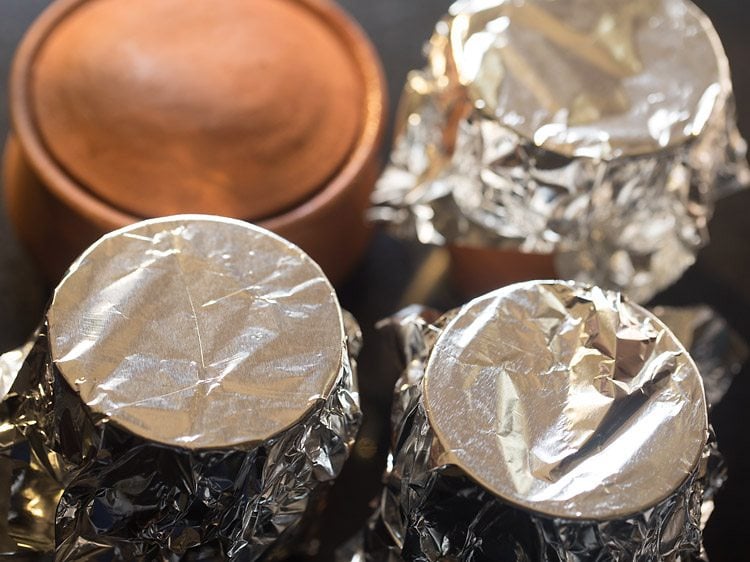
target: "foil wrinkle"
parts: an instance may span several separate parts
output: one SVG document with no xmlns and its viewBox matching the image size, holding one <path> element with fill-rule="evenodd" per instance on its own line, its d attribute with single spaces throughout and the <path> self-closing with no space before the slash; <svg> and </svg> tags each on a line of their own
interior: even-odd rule
<svg viewBox="0 0 750 562">
<path fill-rule="evenodd" d="M 370 218 L 388 225 L 394 234 L 428 244 L 511 249 L 526 253 L 555 254 L 558 276 L 623 291 L 641 303 L 675 281 L 694 261 L 696 251 L 708 241 L 707 227 L 716 200 L 749 183 L 745 143 L 737 130 L 728 63 L 715 31 L 704 14 L 687 0 L 665 0 L 628 2 L 584 0 L 562 3 L 539 0 L 468 0 L 457 2 L 437 25 L 427 48 L 428 66 L 409 73 L 400 105 L 390 163 L 376 186 Z"/>
<path fill-rule="evenodd" d="M 382 562 L 457 560 L 478 562 L 495 560 L 536 561 L 634 560 L 704 561 L 701 532 L 726 473 L 707 420 L 701 382 L 692 360 L 667 328 L 652 314 L 612 293 L 574 283 L 542 282 L 512 286 L 442 315 L 412 307 L 380 325 L 398 334 L 403 369 L 394 394 L 393 437 L 382 496 L 366 529 L 340 552 L 343 561 Z M 641 428 L 647 442 L 655 432 L 645 426 L 668 428 L 678 422 L 652 443 L 638 443 L 635 451 L 612 449 L 595 470 L 612 470 L 613 480 L 594 472 L 581 475 L 564 511 L 554 509 L 554 495 L 530 502 L 508 490 L 528 491 L 532 470 L 520 464 L 513 473 L 504 475 L 504 487 L 488 482 L 487 474 L 503 474 L 501 463 L 475 455 L 480 466 L 464 455 L 463 444 L 473 455 L 482 444 L 491 449 L 503 437 L 516 439 L 504 454 L 551 452 L 567 443 L 579 450 L 576 460 L 597 457 L 597 447 L 607 448 L 630 429 Z M 485 373 L 503 379 L 491 359 L 502 345 L 507 365 L 535 381 L 534 370 L 549 349 L 579 363 L 571 370 L 564 360 L 548 376 L 569 379 L 570 386 L 561 394 L 541 384 L 535 392 L 549 400 L 552 407 L 536 406 L 533 414 L 511 414 L 506 431 L 484 431 L 488 421 L 471 418 L 473 408 L 483 409 L 480 403 L 467 406 L 467 394 L 475 401 L 485 398 L 470 388 Z M 496 393 L 487 385 L 486 399 L 498 403 L 495 412 L 484 411 L 485 417 L 499 416 L 505 406 L 522 410 L 529 403 L 518 380 Z M 524 425 L 522 420 L 548 419 L 547 411 L 579 413 L 578 425 L 544 424 L 546 434 L 534 422 Z M 425 394 L 432 371 L 455 359 L 468 364 Z M 582 366 L 594 378 L 604 368 L 602 392 L 587 392 Z M 435 422 L 457 417 L 476 431 L 470 436 L 456 424 L 436 429 Z M 554 490 L 554 478 L 577 464 L 561 462 L 542 489 Z M 503 333 L 477 329 L 477 324 L 485 326 L 511 324 Z M 567 435 L 577 427 L 581 440 L 573 443 Z M 617 487 L 634 475 L 638 485 Z M 665 467 L 679 466 L 680 475 L 669 474 Z M 601 407 L 609 408 L 614 416 L 597 415 Z M 428 393 L 442 393 L 447 401 L 438 401 Z M 561 411 L 554 406 L 559 398 L 567 405 Z M 496 319 L 500 307 L 505 319 Z M 621 467 L 627 476 L 618 479 Z"/>
<path fill-rule="evenodd" d="M 245 562 L 288 556 L 307 533 L 310 520 L 348 456 L 361 420 L 356 379 L 356 353 L 361 346 L 361 331 L 352 317 L 340 310 L 335 294 L 319 268 L 295 247 L 272 234 L 240 221 L 193 215 L 147 221 L 108 235 L 79 259 L 58 288 L 47 315 L 0 405 L 4 441 L 0 454 L 0 480 L 3 497 L 9 498 L 8 532 L 0 533 L 3 554 L 16 557 L 54 556 L 55 561 L 164 560 L 232 560 Z M 155 385 L 175 391 L 140 394 Z M 221 404 L 222 412 L 210 409 L 213 398 Z"/>
</svg>

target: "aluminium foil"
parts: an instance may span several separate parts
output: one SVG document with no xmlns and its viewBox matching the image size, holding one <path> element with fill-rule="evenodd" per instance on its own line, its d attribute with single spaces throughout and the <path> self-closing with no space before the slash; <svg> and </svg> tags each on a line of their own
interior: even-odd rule
<svg viewBox="0 0 750 562">
<path fill-rule="evenodd" d="M 468 561 L 699 560 L 705 558 L 700 535 L 726 473 L 709 426 L 702 382 L 691 356 L 656 316 L 613 293 L 575 283 L 532 282 L 501 289 L 438 318 L 435 312 L 411 307 L 383 324 L 397 334 L 402 356 L 402 374 L 395 389 L 392 442 L 382 497 L 365 531 L 342 550 L 340 560 L 379 562 L 456 560 Z"/>
<path fill-rule="evenodd" d="M 289 554 L 306 535 L 309 523 L 350 452 L 361 419 L 354 358 L 362 342 L 355 319 L 340 309 L 333 288 L 315 263 L 295 246 L 262 229 L 238 221 L 204 216 L 179 216 L 143 222 L 104 237 L 78 259 L 58 288 L 20 369 L 15 355 L 0 368 L 7 390 L 0 404 L 3 440 L 0 456 L 1 493 L 6 510 L 0 530 L 2 554 L 13 558 L 47 556 L 59 562 L 87 560 L 272 560 Z"/>
<path fill-rule="evenodd" d="M 376 186 L 369 218 L 387 225 L 394 234 L 428 244 L 494 248 L 555 255 L 558 276 L 623 291 L 640 303 L 675 281 L 694 261 L 697 250 L 708 242 L 708 225 L 717 199 L 749 184 L 746 146 L 737 129 L 728 61 L 710 20 L 687 0 L 576 0 L 565 2 L 546 0 L 460 0 L 438 24 L 426 50 L 428 65 L 409 74 L 402 96 L 390 162 Z"/>
</svg>

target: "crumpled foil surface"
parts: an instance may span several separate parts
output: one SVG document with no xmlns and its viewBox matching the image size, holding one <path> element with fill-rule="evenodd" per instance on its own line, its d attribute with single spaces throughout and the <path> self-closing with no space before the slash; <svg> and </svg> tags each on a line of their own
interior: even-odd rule
<svg viewBox="0 0 750 562">
<path fill-rule="evenodd" d="M 3 354 L 0 358 L 0 387 L 2 391 L 0 405 L 0 483 L 0 559 L 9 558 L 16 560 L 42 560 L 42 553 L 54 550 L 54 512 L 61 493 L 60 485 L 45 471 L 41 460 L 26 440 L 21 428 L 10 423 L 10 412 L 16 406 L 11 391 L 23 364 L 32 348 L 33 340 L 19 349 Z"/>
<path fill-rule="evenodd" d="M 642 303 L 677 279 L 693 263 L 696 251 L 707 242 L 707 226 L 716 200 L 749 182 L 745 143 L 737 131 L 728 62 L 711 23 L 695 6 L 684 0 L 621 2 L 617 0 L 577 0 L 561 3 L 539 0 L 465 0 L 457 2 L 437 25 L 427 48 L 428 66 L 409 74 L 402 97 L 390 163 L 376 186 L 370 218 L 388 225 L 393 233 L 428 244 L 514 249 L 526 253 L 555 254 L 558 276 L 625 291 L 632 299 Z"/>
<path fill-rule="evenodd" d="M 709 408 L 718 404 L 727 392 L 734 378 L 741 370 L 749 356 L 748 344 L 732 329 L 724 318 L 706 304 L 693 306 L 657 306 L 651 309 L 670 329 L 681 343 L 686 347 L 697 365 L 703 381 Z"/>
<path fill-rule="evenodd" d="M 698 374 L 688 355 L 654 316 L 613 294 L 571 283 L 547 283 L 523 284 L 493 293 L 489 300 L 479 300 L 439 317 L 434 311 L 410 307 L 387 322 L 402 352 L 402 375 L 396 386 L 393 416 L 394 431 L 383 493 L 377 510 L 364 531 L 340 552 L 339 560 L 379 562 L 457 560 L 467 561 L 704 560 L 700 531 L 711 512 L 715 492 L 725 479 L 724 467 L 706 419 L 706 409 Z M 572 361 L 548 372 L 549 378 L 564 378 L 571 382 L 563 396 L 564 409 L 558 409 L 558 399 L 540 386 L 535 393 L 550 405 L 536 404 L 535 416 L 524 416 L 523 407 L 530 405 L 520 377 L 504 377 L 488 365 L 503 345 L 504 366 L 522 372 L 529 362 L 541 364 L 548 348 Z M 486 375 L 506 380 L 494 412 L 483 411 L 481 403 L 472 406 L 487 418 L 505 419 L 505 430 L 486 432 L 487 421 L 477 423 L 460 394 L 481 401 L 481 393 L 466 390 Z M 453 357 L 471 367 L 445 381 L 451 407 L 424 394 L 434 364 L 442 368 Z M 568 516 L 560 517 L 554 501 L 564 497 L 557 483 L 593 458 L 600 458 L 591 477 L 582 474 L 567 497 Z M 473 438 L 461 433 L 446 439 L 446 428 L 436 430 L 434 408 L 439 405 L 443 421 L 455 415 L 476 431 Z M 492 326 L 500 299 L 506 325 L 515 325 L 515 333 L 499 339 L 493 330 L 472 332 L 470 324 Z M 535 478 L 533 459 L 550 461 L 534 502 L 512 494 L 530 489 Z M 499 474 L 497 459 L 503 457 L 507 463 L 517 459 L 516 469 L 500 484 L 487 481 Z M 649 444 L 654 429 L 677 420 L 688 424 Z M 497 443 L 507 445 L 498 458 L 482 459 L 481 446 L 494 450 Z M 440 353 L 438 340 L 455 344 L 464 338 L 466 346 Z M 469 464 L 456 443 L 457 435 L 476 458 Z M 697 393 L 690 399 L 671 393 L 671 384 Z M 640 486 L 622 488 L 622 479 L 606 477 L 607 470 L 631 484 L 640 478 Z M 664 476 L 673 488 L 664 495 L 657 491 Z M 550 411 L 560 415 L 555 424 L 543 424 Z M 623 435 L 636 428 L 640 435 L 633 440 L 622 440 Z M 677 440 L 699 451 L 676 451 Z M 601 386 L 594 393 L 586 391 L 586 379 Z M 508 416 L 502 417 L 502 405 L 515 406 Z M 602 512 L 606 517 L 591 517 L 587 510 Z M 611 415 L 597 415 L 601 406 Z M 484 395 L 496 397 L 488 386 Z M 555 461 L 553 453 L 565 449 Z M 635 512 L 623 513 L 639 503 Z"/>
<path fill-rule="evenodd" d="M 304 537 L 311 518 L 347 457 L 361 420 L 355 370 L 362 335 L 353 317 L 340 311 L 333 289 L 318 268 L 298 248 L 265 231 L 240 222 L 209 217 L 183 216 L 140 223 L 105 237 L 77 261 L 57 290 L 44 322 L 16 374 L 19 356 L 3 356 L 2 383 L 8 389 L 0 403 L 0 481 L 5 512 L 0 530 L 3 556 L 54 556 L 55 561 L 166 560 L 270 560 L 286 556 L 296 540 Z M 334 332 L 335 348 L 300 351 L 310 334 L 296 334 L 295 322 L 310 322 Z M 319 391 L 300 403 L 298 394 L 317 376 Z M 260 400 L 274 405 L 288 395 L 290 412 L 266 410 Z M 162 394 L 138 395 L 139 389 L 155 387 L 145 374 L 162 383 Z M 223 401 L 224 412 L 201 418 L 201 411 L 211 411 L 211 400 Z M 231 397 L 249 395 L 248 386 L 258 394 L 247 408 Z M 306 299 L 321 290 L 328 293 L 328 301 Z M 305 368 L 333 368 L 332 374 L 304 372 Z M 264 381 L 252 359 L 269 367 Z M 333 325 L 326 325 L 332 305 L 336 306 Z M 157 351 L 161 343 L 161 358 L 142 351 Z"/>
</svg>

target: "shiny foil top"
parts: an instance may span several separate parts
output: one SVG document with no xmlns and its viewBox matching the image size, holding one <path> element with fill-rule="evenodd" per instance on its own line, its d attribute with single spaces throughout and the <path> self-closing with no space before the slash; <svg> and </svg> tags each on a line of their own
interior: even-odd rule
<svg viewBox="0 0 750 562">
<path fill-rule="evenodd" d="M 373 193 L 370 219 L 386 224 L 395 235 L 428 244 L 553 255 L 556 276 L 621 291 L 637 302 L 646 302 L 677 279 L 694 262 L 697 250 L 708 242 L 708 227 L 716 200 L 750 184 L 745 142 L 737 129 L 728 62 L 711 22 L 688 0 L 465 0 L 454 3 L 447 16 L 438 22 L 426 50 L 428 66 L 409 73 L 401 99 L 390 160 Z M 521 280 L 529 274 L 509 263 L 508 277 Z"/>
<path fill-rule="evenodd" d="M 549 516 L 571 519 L 605 520 L 632 515 L 653 506 L 673 493 L 695 470 L 706 445 L 708 426 L 703 385 L 693 360 L 664 324 L 648 311 L 621 298 L 619 294 L 568 282 L 529 282 L 501 289 L 466 304 L 444 329 L 428 361 L 424 382 L 424 407 L 442 449 L 437 464 L 455 464 L 496 495 L 510 503 Z"/>
<path fill-rule="evenodd" d="M 263 229 L 242 222 L 215 217 L 189 215 L 148 221 L 119 230 L 101 239 L 79 258 L 56 290 L 48 315 L 51 352 L 55 366 L 92 412 L 147 440 L 188 449 L 215 449 L 253 444 L 269 438 L 299 421 L 322 399 L 327 398 L 341 372 L 344 334 L 342 315 L 334 290 L 318 266 L 298 247 Z"/>
<path fill-rule="evenodd" d="M 625 2 L 618 0 L 577 0 L 558 2 L 551 0 L 461 0 L 452 7 L 447 57 L 451 58 L 459 78 L 476 108 L 543 148 L 569 156 L 607 157 L 651 153 L 701 134 L 717 103 L 724 104 L 724 92 L 731 90 L 728 68 L 721 44 L 709 20 L 695 6 L 682 0 L 640 0 Z"/>
</svg>

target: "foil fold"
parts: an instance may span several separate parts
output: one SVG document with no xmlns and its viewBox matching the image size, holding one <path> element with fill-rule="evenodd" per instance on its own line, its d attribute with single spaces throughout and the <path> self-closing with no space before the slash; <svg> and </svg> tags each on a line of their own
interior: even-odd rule
<svg viewBox="0 0 750 562">
<path fill-rule="evenodd" d="M 730 327 L 725 319 L 708 305 L 695 305 L 693 306 L 655 306 L 650 310 L 667 325 L 688 350 L 697 365 L 703 381 L 709 408 L 718 404 L 727 393 L 735 376 L 739 373 L 750 355 L 747 343 Z"/>
<path fill-rule="evenodd" d="M 0 402 L 0 497 L 0 559 L 29 560 L 43 560 L 43 553 L 53 552 L 54 546 L 54 513 L 61 491 L 58 482 L 45 470 L 43 457 L 31 445 L 25 436 L 29 424 L 27 420 L 13 420 L 13 413 L 18 407 L 19 400 L 14 389 L 24 384 L 21 373 L 22 367 L 33 346 L 33 340 L 20 348 L 0 355 L 0 384 L 3 390 Z"/>
<path fill-rule="evenodd" d="M 222 559 L 244 561 L 282 557 L 292 551 L 294 540 L 304 536 L 309 519 L 348 456 L 361 420 L 357 387 L 355 353 L 361 346 L 361 333 L 354 318 L 344 313 L 347 336 L 341 371 L 331 394 L 296 425 L 256 446 L 223 450 L 184 450 L 146 441 L 92 415 L 60 375 L 51 358 L 46 324 L 29 346 L 0 358 L 2 376 L 14 379 L 1 403 L 3 446 L 0 452 L 0 472 L 4 510 L 0 531 L 0 557 L 39 559 L 53 556 L 57 562 L 88 560 L 195 560 Z"/>
<path fill-rule="evenodd" d="M 339 553 L 339 562 L 384 562 L 458 560 L 478 562 L 488 560 L 544 561 L 629 560 L 697 561 L 706 559 L 701 540 L 703 527 L 711 513 L 715 494 L 724 482 L 726 471 L 711 430 L 700 460 L 683 483 L 666 498 L 636 514 L 604 521 L 578 520 L 544 516 L 513 507 L 480 485 L 457 466 L 445 462 L 446 454 L 429 421 L 425 410 L 422 383 L 428 361 L 438 338 L 446 326 L 458 313 L 456 309 L 441 316 L 434 310 L 412 307 L 380 323 L 380 328 L 394 335 L 401 354 L 401 374 L 394 391 L 393 434 L 382 494 L 376 511 L 361 534 L 351 540 Z"/>
<path fill-rule="evenodd" d="M 659 290 L 673 283 L 694 261 L 697 250 L 708 242 L 707 226 L 716 201 L 750 182 L 745 143 L 736 128 L 733 96 L 726 58 L 707 18 L 682 0 L 661 0 L 655 3 L 682 25 L 685 10 L 702 25 L 716 52 L 717 79 L 704 86 L 706 94 L 695 102 L 697 109 L 680 106 L 655 109 L 660 102 L 651 95 L 653 110 L 624 95 L 597 103 L 600 70 L 602 51 L 626 52 L 627 40 L 596 36 L 609 21 L 620 34 L 631 33 L 649 17 L 621 22 L 630 5 L 610 2 L 575 1 L 564 16 L 550 3 L 532 0 L 462 0 L 452 6 L 448 15 L 438 23 L 427 47 L 427 67 L 410 72 L 402 95 L 391 159 L 373 194 L 370 219 L 386 224 L 394 235 L 428 244 L 510 249 L 525 253 L 555 254 L 558 276 L 623 291 L 640 303 L 648 300 Z M 546 99 L 575 82 L 576 72 L 594 77 L 582 95 L 592 113 L 622 111 L 629 121 L 614 123 L 625 139 L 619 147 L 608 132 L 591 127 L 576 122 L 573 101 Z M 523 33 L 512 34 L 513 26 L 531 26 L 540 53 L 545 43 L 573 37 L 568 43 L 589 45 L 568 56 L 548 51 L 543 62 L 524 60 L 536 56 L 522 51 Z M 634 53 L 641 57 L 619 63 L 623 81 L 636 74 L 645 90 L 660 93 L 663 76 L 637 75 L 640 63 L 652 53 Z M 647 131 L 634 149 L 631 129 L 645 120 L 642 111 L 654 111 Z M 514 91 L 526 92 L 560 110 L 551 117 Z M 602 20 L 585 33 L 575 27 L 576 21 L 589 22 L 594 13 Z M 697 31 L 685 23 L 677 32 L 692 37 Z M 563 138 L 552 147 L 548 130 Z M 570 64 L 570 57 L 587 57 L 583 63 Z M 535 63 L 545 69 L 534 81 Z M 676 121 L 690 134 L 677 133 Z M 675 40 L 675 29 L 664 35 Z M 694 120 L 684 118 L 694 110 Z M 609 90 L 617 92 L 618 81 Z"/>
<path fill-rule="evenodd" d="M 274 560 L 291 554 L 310 532 L 311 518 L 322 507 L 326 493 L 349 454 L 361 421 L 355 359 L 363 341 L 354 317 L 341 310 L 332 287 L 315 263 L 295 246 L 266 231 L 242 222 L 214 217 L 182 216 L 146 221 L 105 236 L 75 262 L 57 290 L 40 329 L 27 347 L 0 358 L 0 383 L 5 391 L 0 404 L 0 555 L 17 558 L 53 557 L 57 562 L 80 561 Z"/>
</svg>

